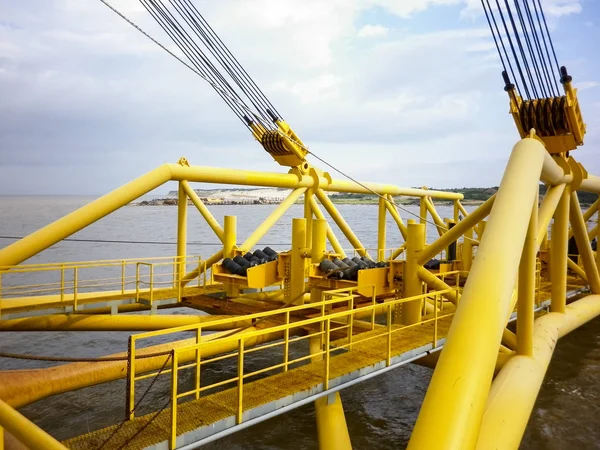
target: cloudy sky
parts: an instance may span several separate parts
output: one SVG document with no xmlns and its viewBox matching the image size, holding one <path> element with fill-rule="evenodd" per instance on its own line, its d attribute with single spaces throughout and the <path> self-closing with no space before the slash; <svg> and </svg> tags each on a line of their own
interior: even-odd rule
<svg viewBox="0 0 600 450">
<path fill-rule="evenodd" d="M 195 4 L 286 119 L 315 153 L 361 180 L 390 182 L 404 186 L 462 187 L 498 185 L 511 148 L 518 138 L 500 76 L 501 66 L 478 0 L 195 0 Z M 0 194 L 102 194 L 165 162 L 175 162 L 184 155 L 192 164 L 277 171 L 281 170 L 208 85 L 136 31 L 97 0 L 5 0 L 0 3 Z M 548 0 L 544 2 L 559 60 L 573 76 L 588 129 L 586 143 L 575 155 L 591 172 L 600 173 L 600 63 L 596 44 L 600 41 L 600 3 L 596 0 Z M 115 6 L 165 44 L 171 43 L 136 0 L 109 0 Z"/>
</svg>

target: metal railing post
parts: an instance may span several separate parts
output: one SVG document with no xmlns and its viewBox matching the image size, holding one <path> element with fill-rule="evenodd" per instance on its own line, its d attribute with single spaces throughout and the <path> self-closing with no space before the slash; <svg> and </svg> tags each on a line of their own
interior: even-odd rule
<svg viewBox="0 0 600 450">
<path fill-rule="evenodd" d="M 122 277 L 121 284 L 121 294 L 124 294 L 125 292 L 125 260 L 122 260 L 121 263 L 121 279 Z"/>
<path fill-rule="evenodd" d="M 286 325 L 287 327 L 284 332 L 284 372 L 288 371 L 289 351 L 289 323 L 290 315 L 289 311 L 286 311 L 285 314 Z"/>
<path fill-rule="evenodd" d="M 78 269 L 76 266 L 74 269 L 74 285 L 73 289 L 74 289 L 73 299 L 74 303 L 73 306 L 73 310 L 76 311 L 77 309 L 77 301 L 78 281 Z"/>
<path fill-rule="evenodd" d="M 237 403 L 236 424 L 242 424 L 243 407 L 243 383 L 244 375 L 243 377 L 244 353 L 244 337 L 239 338 L 238 351 L 238 399 Z"/>
<path fill-rule="evenodd" d="M 178 395 L 178 354 L 176 350 L 177 349 L 173 349 L 171 354 L 172 358 L 171 398 L 171 433 L 169 443 L 170 450 L 174 450 L 176 448 L 177 430 L 177 417 Z"/>
<path fill-rule="evenodd" d="M 200 388 L 201 382 L 200 384 L 201 370 L 201 349 L 199 345 L 201 342 L 201 326 L 198 326 L 196 333 L 196 343 L 198 346 L 196 350 L 196 359 L 195 382 L 195 391 L 196 389 L 195 397 L 197 400 L 200 396 Z"/>
<path fill-rule="evenodd" d="M 330 366 L 329 368 L 330 360 L 330 354 L 329 350 L 330 344 L 330 330 L 331 322 L 330 318 L 327 318 L 325 328 L 325 341 L 324 345 L 325 349 L 324 362 L 324 374 L 323 389 L 328 391 L 329 387 L 329 374 Z"/>
<path fill-rule="evenodd" d="M 128 354 L 127 377 L 127 392 L 126 417 L 130 420 L 134 419 L 135 399 L 135 376 L 136 372 L 135 363 L 135 351 L 136 347 L 135 342 L 136 339 L 134 335 L 130 335 L 128 343 Z"/>
<path fill-rule="evenodd" d="M 387 312 L 387 351 L 386 366 L 390 367 L 391 363 L 391 346 L 392 324 L 392 305 L 388 303 Z"/>
<path fill-rule="evenodd" d="M 61 279 L 60 296 L 60 300 L 61 302 L 64 301 L 65 280 L 64 265 L 64 264 L 61 264 Z"/>
</svg>

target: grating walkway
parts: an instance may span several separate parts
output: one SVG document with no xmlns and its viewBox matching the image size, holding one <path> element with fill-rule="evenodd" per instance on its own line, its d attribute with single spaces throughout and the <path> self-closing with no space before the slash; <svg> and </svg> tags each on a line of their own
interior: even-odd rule
<svg viewBox="0 0 600 450">
<path fill-rule="evenodd" d="M 243 399 L 244 421 L 263 415 L 323 391 L 324 362 L 312 363 L 255 381 L 244 384 Z M 177 418 L 177 447 L 198 441 L 224 429 L 235 426 L 238 388 L 232 388 L 178 405 Z M 386 367 L 388 342 L 386 328 L 357 334 L 355 341 L 371 337 L 368 341 L 353 344 L 352 350 L 330 357 L 330 388 Z M 171 412 L 167 407 L 152 420 L 154 413 L 125 422 L 102 448 L 106 450 L 113 449 L 167 449 L 170 434 Z M 392 334 L 391 346 L 392 364 L 430 351 L 433 346 L 434 324 L 429 323 L 407 328 Z M 80 450 L 100 448 L 106 440 L 120 425 L 115 425 L 62 442 L 68 448 Z M 443 342 L 450 324 L 451 316 L 438 320 L 438 346 Z M 344 340 L 331 343 L 333 347 L 344 344 Z M 138 432 L 131 442 L 125 444 Z"/>
</svg>

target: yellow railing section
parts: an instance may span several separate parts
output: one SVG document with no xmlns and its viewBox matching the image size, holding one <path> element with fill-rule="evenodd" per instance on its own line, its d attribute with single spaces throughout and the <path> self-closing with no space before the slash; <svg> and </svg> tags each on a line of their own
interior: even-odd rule
<svg viewBox="0 0 600 450">
<path fill-rule="evenodd" d="M 323 361 L 322 391 L 329 390 L 331 357 L 343 352 L 352 351 L 353 347 L 370 341 L 377 346 L 375 339 L 386 337 L 384 344 L 386 366 L 390 366 L 392 357 L 392 336 L 414 327 L 433 322 L 431 341 L 433 348 L 438 348 L 439 333 L 438 326 L 439 320 L 454 315 L 454 309 L 444 305 L 443 296 L 451 291 L 456 292 L 458 287 L 431 292 L 417 296 L 377 303 L 375 295 L 364 305 L 355 305 L 357 287 L 324 291 L 320 302 L 306 304 L 244 316 L 246 320 L 256 321 L 268 318 L 281 324 L 238 334 L 234 332 L 222 338 L 200 342 L 203 326 L 230 323 L 234 318 L 139 334 L 130 337 L 127 411 L 129 419 L 134 418 L 135 400 L 135 381 L 171 373 L 171 428 L 170 449 L 176 449 L 178 400 L 191 397 L 198 399 L 204 392 L 236 386 L 238 391 L 236 414 L 237 424 L 243 423 L 244 399 L 244 385 L 251 378 L 268 372 L 285 371 L 318 359 Z M 170 367 L 144 374 L 136 374 L 136 352 L 138 340 L 182 332 L 195 332 L 196 344 L 175 349 L 171 352 Z M 433 301 L 433 311 L 419 323 L 402 327 L 394 324 L 392 315 L 396 307 L 406 302 L 417 301 L 424 303 L 428 300 Z M 236 361 L 236 375 L 210 384 L 201 385 L 201 366 L 224 360 Z M 268 350 L 281 347 L 283 357 L 275 363 L 270 356 L 268 366 L 247 373 L 244 368 L 244 363 L 252 353 Z M 321 351 L 294 358 L 290 358 L 290 345 L 312 338 L 319 338 L 321 342 Z M 179 393 L 178 373 L 187 369 L 194 369 L 194 387 Z M 284 337 L 277 341 L 254 347 L 246 343 L 274 333 L 279 333 Z M 222 346 L 229 343 L 236 350 L 223 354 L 202 359 L 202 355 L 215 353 L 209 351 L 211 346 Z M 354 334 L 355 318 L 370 316 L 370 323 L 364 333 Z M 385 312 L 385 324 L 379 326 L 375 321 L 375 311 L 381 312 Z M 314 317 L 300 318 L 299 313 L 315 310 Z M 382 331 L 378 333 L 368 332 L 377 329 Z M 189 362 L 192 353 L 196 356 Z"/>
<path fill-rule="evenodd" d="M 106 295 L 132 295 L 137 302 L 142 298 L 152 301 L 158 290 L 172 289 L 181 297 L 182 284 L 177 281 L 177 273 L 184 273 L 189 268 L 206 269 L 206 261 L 199 256 L 170 257 L 150 258 L 35 264 L 6 267 L 0 267 L 0 300 L 31 299 L 42 297 L 49 301 L 73 301 L 76 307 L 78 301 L 95 293 Z M 211 284 L 212 278 L 204 269 L 197 281 L 199 287 Z"/>
</svg>

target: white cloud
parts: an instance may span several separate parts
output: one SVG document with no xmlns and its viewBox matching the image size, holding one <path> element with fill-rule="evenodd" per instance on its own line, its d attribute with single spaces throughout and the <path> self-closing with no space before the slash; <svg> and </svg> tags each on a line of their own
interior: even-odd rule
<svg viewBox="0 0 600 450">
<path fill-rule="evenodd" d="M 580 81 L 582 82 L 577 82 L 575 86 L 579 91 L 582 91 L 587 89 L 594 88 L 600 86 L 600 83 L 595 81 Z"/>
<path fill-rule="evenodd" d="M 381 25 L 366 25 L 360 29 L 357 34 L 357 37 L 362 38 L 380 37 L 388 35 L 389 29 Z"/>
<path fill-rule="evenodd" d="M 443 6 L 463 4 L 467 9 L 473 0 L 333 0 L 325 2 L 318 0 L 224 0 L 220 2 L 203 2 L 203 15 L 304 141 L 319 155 L 361 178 L 411 185 L 428 176 L 423 161 L 435 161 L 436 186 L 462 185 L 455 177 L 470 175 L 463 169 L 446 178 L 440 162 L 463 168 L 505 157 L 517 137 L 502 89 L 500 66 L 486 23 L 479 16 L 474 24 L 446 11 Z M 280 170 L 208 86 L 98 2 L 32 0 L 0 6 L 1 20 L 18 26 L 0 26 L 0 170 L 0 193 L 10 193 L 14 182 L 28 183 L 31 173 L 25 166 L 54 167 L 49 173 L 63 173 L 67 163 L 72 177 L 36 179 L 36 187 L 45 183 L 67 192 L 86 185 L 97 194 L 164 162 L 187 156 L 191 163 L 258 170 Z M 113 4 L 160 41 L 173 46 L 136 0 L 111 0 Z M 409 25 L 392 33 L 383 25 L 358 26 L 364 12 L 376 6 L 405 19 Z M 438 6 L 444 24 L 420 24 L 418 12 Z M 478 179 L 496 183 L 496 173 L 481 171 Z M 554 2 L 561 14 L 578 2 Z M 111 172 L 116 164 L 120 167 L 119 177 L 109 186 Z M 73 167 L 96 167 L 84 176 Z M 365 37 L 380 37 L 364 45 Z"/>
</svg>

